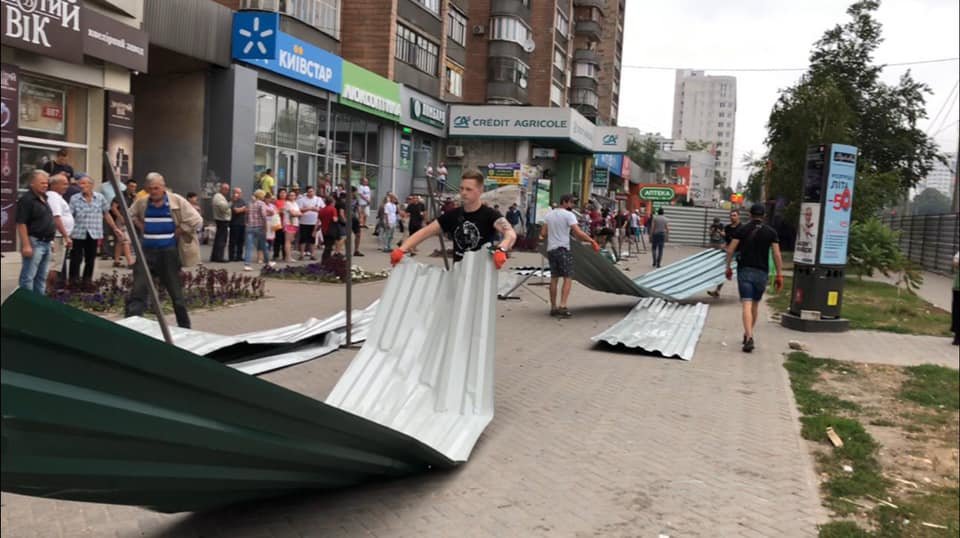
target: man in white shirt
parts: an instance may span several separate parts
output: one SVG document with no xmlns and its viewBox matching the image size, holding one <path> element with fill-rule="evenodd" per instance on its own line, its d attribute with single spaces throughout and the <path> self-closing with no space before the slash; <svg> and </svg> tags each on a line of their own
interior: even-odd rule
<svg viewBox="0 0 960 538">
<path fill-rule="evenodd" d="M 358 201 L 360 227 L 364 228 L 368 228 L 367 221 L 370 211 L 369 207 L 371 199 L 371 189 L 369 186 L 369 180 L 365 177 L 361 179 L 361 184 L 358 188 L 357 193 L 359 197 Z"/>
<path fill-rule="evenodd" d="M 396 204 L 396 199 L 391 192 L 386 198 L 386 202 L 383 207 L 384 214 L 383 221 L 383 228 L 381 232 L 380 238 L 383 244 L 383 252 L 391 252 L 392 248 L 391 244 L 393 240 L 393 236 L 398 222 L 398 208 Z"/>
<path fill-rule="evenodd" d="M 51 269 L 48 274 L 48 287 L 61 287 L 65 280 L 65 265 L 67 252 L 72 246 L 72 240 L 70 236 L 74 227 L 74 218 L 69 205 L 63 197 L 69 185 L 69 179 L 61 172 L 49 177 L 49 188 L 46 194 L 48 204 L 53 215 L 57 234 L 54 246 L 54 254 L 50 264 Z"/>
<path fill-rule="evenodd" d="M 300 259 L 314 258 L 314 233 L 317 225 L 319 212 L 325 205 L 321 198 L 316 196 L 314 186 L 308 186 L 304 197 L 300 198 L 297 203 L 301 213 L 299 227 Z"/>
<path fill-rule="evenodd" d="M 595 251 L 599 251 L 599 246 L 597 242 L 584 233 L 577 223 L 576 217 L 571 210 L 574 204 L 575 199 L 572 194 L 565 194 L 560 199 L 560 206 L 547 213 L 540 231 L 540 241 L 547 240 L 547 256 L 551 273 L 550 292 L 551 316 L 562 318 L 568 318 L 572 315 L 567 308 L 567 303 L 572 286 L 573 266 L 573 258 L 570 248 L 570 236 L 572 232 L 576 238 L 590 242 Z M 559 305 L 557 299 L 558 284 L 561 276 L 564 280 Z"/>
</svg>

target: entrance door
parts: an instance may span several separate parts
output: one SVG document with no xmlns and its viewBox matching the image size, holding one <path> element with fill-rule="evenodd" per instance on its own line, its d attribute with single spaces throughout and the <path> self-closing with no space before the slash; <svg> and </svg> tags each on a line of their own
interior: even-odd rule
<svg viewBox="0 0 960 538">
<path fill-rule="evenodd" d="M 298 185 L 297 170 L 297 156 L 296 152 L 284 150 L 279 150 L 277 169 L 277 176 L 276 176 L 278 188 L 288 188 L 292 185 Z"/>
</svg>

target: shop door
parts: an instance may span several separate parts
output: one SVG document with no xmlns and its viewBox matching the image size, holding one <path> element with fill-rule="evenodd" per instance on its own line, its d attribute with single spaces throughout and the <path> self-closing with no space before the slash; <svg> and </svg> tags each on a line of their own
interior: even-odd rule
<svg viewBox="0 0 960 538">
<path fill-rule="evenodd" d="M 276 176 L 278 188 L 288 188 L 292 185 L 299 185 L 297 174 L 297 153 L 292 151 L 280 150 L 278 155 L 277 176 Z"/>
</svg>

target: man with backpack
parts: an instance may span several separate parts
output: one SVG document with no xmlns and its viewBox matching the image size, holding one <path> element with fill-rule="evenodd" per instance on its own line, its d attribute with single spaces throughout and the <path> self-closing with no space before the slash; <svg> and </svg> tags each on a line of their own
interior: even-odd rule
<svg viewBox="0 0 960 538">
<path fill-rule="evenodd" d="M 769 262 L 769 254 L 772 248 L 774 262 L 776 270 L 775 288 L 778 293 L 783 287 L 782 260 L 778 235 L 774 229 L 763 222 L 764 208 L 763 204 L 754 204 L 750 210 L 751 221 L 737 229 L 733 239 L 727 247 L 726 264 L 726 279 L 732 280 L 731 262 L 735 254 L 739 255 L 737 272 L 738 288 L 742 305 L 742 318 L 744 330 L 742 350 L 748 354 L 755 348 L 754 330 L 758 317 L 759 305 L 768 282 Z"/>
</svg>

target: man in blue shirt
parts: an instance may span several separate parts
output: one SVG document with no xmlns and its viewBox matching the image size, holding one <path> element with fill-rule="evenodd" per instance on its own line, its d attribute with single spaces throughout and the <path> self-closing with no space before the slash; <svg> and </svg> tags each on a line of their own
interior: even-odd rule
<svg viewBox="0 0 960 538">
<path fill-rule="evenodd" d="M 149 173 L 146 178 L 147 197 L 137 200 L 131 208 L 131 218 L 141 233 L 142 243 L 146 265 L 171 298 L 178 326 L 190 329 L 190 322 L 180 280 L 180 267 L 195 265 L 199 260 L 199 245 L 196 235 L 196 230 L 202 222 L 202 217 L 185 198 L 166 190 L 164 177 L 157 173 Z M 139 263 L 134 268 L 134 281 L 132 291 L 126 302 L 125 316 L 140 316 L 145 312 L 149 290 L 147 276 Z"/>
</svg>

